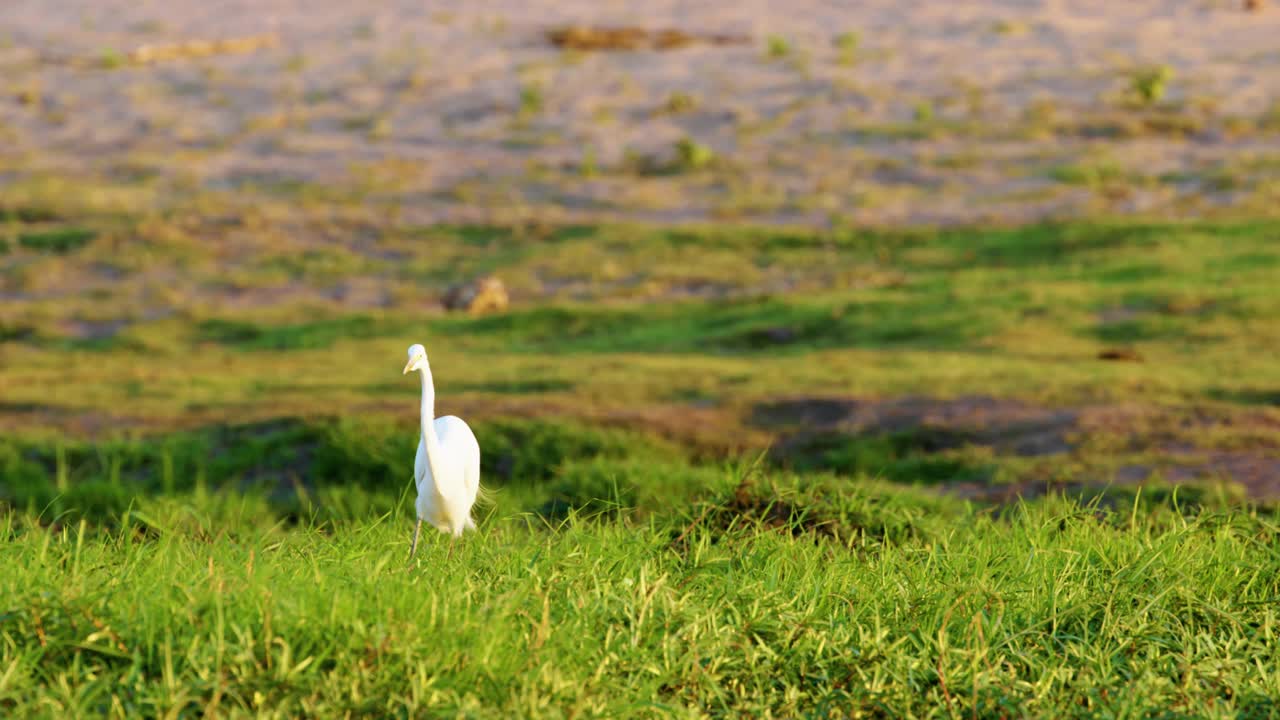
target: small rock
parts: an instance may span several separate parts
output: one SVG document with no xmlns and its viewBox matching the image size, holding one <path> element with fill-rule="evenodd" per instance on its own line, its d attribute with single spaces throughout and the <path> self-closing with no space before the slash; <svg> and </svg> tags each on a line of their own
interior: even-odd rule
<svg viewBox="0 0 1280 720">
<path fill-rule="evenodd" d="M 1103 350 L 1098 355 L 1098 359 L 1102 360 L 1113 361 L 1142 362 L 1143 358 L 1137 351 L 1131 348 L 1112 348 Z"/>
<path fill-rule="evenodd" d="M 473 314 L 478 314 L 490 311 L 503 311 L 508 307 L 509 299 L 504 285 L 498 277 L 487 276 L 449 288 L 442 299 L 443 306 L 450 311 L 464 311 Z"/>
<path fill-rule="evenodd" d="M 1258 11 L 1262 9 L 1265 3 L 1264 0 L 1245 0 L 1244 5 L 1244 9 L 1247 11 Z"/>
</svg>

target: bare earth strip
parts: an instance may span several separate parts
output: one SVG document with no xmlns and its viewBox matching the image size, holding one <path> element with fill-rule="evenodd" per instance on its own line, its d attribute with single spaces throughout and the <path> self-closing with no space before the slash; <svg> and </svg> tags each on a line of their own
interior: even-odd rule
<svg viewBox="0 0 1280 720">
<path fill-rule="evenodd" d="M 295 192 L 318 186 L 394 204 L 401 220 L 417 223 L 521 217 L 660 220 L 735 219 L 808 224 L 1012 222 L 1084 214 L 1273 213 L 1280 189 L 1280 10 L 1244 11 L 1240 3 L 1175 0 L 1133 3 L 1067 1 L 694 3 L 690 2 L 299 2 L 263 0 L 218 3 L 10 0 L 0 12 L 0 187 L 51 175 L 150 183 L 162 197 L 208 190 Z M 567 51 L 553 46 L 546 33 L 569 25 L 627 27 L 740 37 L 746 42 L 694 43 L 674 49 Z"/>
</svg>

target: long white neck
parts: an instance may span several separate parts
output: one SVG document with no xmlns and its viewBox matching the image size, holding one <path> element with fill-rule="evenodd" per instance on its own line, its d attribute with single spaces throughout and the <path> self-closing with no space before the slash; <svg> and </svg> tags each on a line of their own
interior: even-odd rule
<svg viewBox="0 0 1280 720">
<path fill-rule="evenodd" d="M 421 416 L 421 433 L 428 464 L 434 481 L 437 485 L 443 478 L 442 473 L 442 458 L 443 454 L 434 427 L 434 416 L 435 394 L 433 380 L 430 368 L 424 363 L 420 370 L 422 381 Z"/>
</svg>

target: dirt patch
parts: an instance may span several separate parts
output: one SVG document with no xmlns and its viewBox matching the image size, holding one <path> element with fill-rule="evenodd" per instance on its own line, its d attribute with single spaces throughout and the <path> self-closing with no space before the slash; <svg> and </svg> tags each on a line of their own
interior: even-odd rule
<svg viewBox="0 0 1280 720">
<path fill-rule="evenodd" d="M 1220 452 L 1203 455 L 1181 454 L 1172 457 L 1182 461 L 1173 467 L 1189 474 L 1191 480 L 1212 480 L 1225 479 L 1243 485 L 1252 497 L 1276 499 L 1280 497 L 1280 457 L 1269 457 L 1243 452 Z M 1197 459 L 1201 463 L 1198 468 L 1193 464 Z M 1179 481 L 1183 478 L 1172 478 Z"/>
<path fill-rule="evenodd" d="M 548 40 L 557 48 L 584 51 L 676 50 L 697 44 L 718 45 L 745 44 L 751 40 L 743 35 L 699 34 L 677 29 L 650 30 L 638 27 L 592 27 L 575 25 L 549 30 L 546 34 Z"/>
<path fill-rule="evenodd" d="M 440 398 L 437 407 L 437 415 L 455 414 L 468 420 L 534 419 L 563 420 L 601 427 L 642 433 L 677 444 L 685 449 L 696 459 L 718 459 L 766 449 L 774 437 L 771 433 L 744 425 L 735 411 L 725 408 L 701 407 L 690 404 L 619 406 L 588 405 L 574 400 L 549 396 L 533 398 L 511 397 L 500 398 L 467 396 Z M 407 422 L 416 417 L 416 403 L 396 400 L 362 403 L 349 408 L 350 413 L 363 416 L 388 416 L 402 418 Z"/>
<path fill-rule="evenodd" d="M 880 438 L 891 438 L 894 447 L 906 455 L 901 480 L 942 479 L 948 492 L 975 499 L 1001 501 L 1053 492 L 1161 482 L 1175 484 L 1234 484 L 1255 500 L 1280 500 L 1280 412 L 1267 408 L 1233 408 L 1228 406 L 1173 408 L 1127 405 L 1051 408 L 991 397 L 870 399 L 807 397 L 762 404 L 752 412 L 751 424 L 777 434 L 774 457 L 795 463 L 804 453 L 825 452 L 824 459 L 866 451 Z M 965 469 L 955 461 L 937 466 L 937 454 L 966 448 L 990 452 L 990 468 L 1009 460 L 1041 458 L 1029 466 L 1025 461 L 1009 464 L 1018 475 L 1012 482 L 988 483 L 990 473 L 973 472 L 961 480 Z M 870 458 L 888 467 L 905 459 L 894 454 Z M 1136 457 L 1144 459 L 1115 467 L 1115 458 Z M 1073 477 L 1062 479 L 1059 468 L 1071 467 Z M 849 450 L 841 455 L 830 450 L 841 445 Z"/>
<path fill-rule="evenodd" d="M 0 402 L 0 433 L 28 430 L 34 427 L 57 430 L 73 437 L 91 439 L 108 437 L 126 428 L 137 428 L 144 424 L 139 418 L 91 410 L 48 404 L 16 402 Z"/>
<path fill-rule="evenodd" d="M 1000 504 L 1058 493 L 1074 497 L 1107 496 L 1120 489 L 1144 490 L 1146 494 L 1169 495 L 1176 487 L 1183 502 L 1193 503 L 1207 495 L 1218 494 L 1230 500 L 1248 499 L 1264 503 L 1280 502 L 1280 459 L 1249 453 L 1176 453 L 1158 457 L 1149 463 L 1119 466 L 1105 477 L 1077 480 L 1025 479 L 1003 484 L 989 484 L 978 482 L 961 482 L 948 485 L 944 492 L 966 499 Z"/>
<path fill-rule="evenodd" d="M 673 221 L 742 217 L 768 222 L 826 225 L 835 207 L 866 224 L 1011 222 L 1099 213 L 1273 212 L 1270 170 L 1237 167 L 1236 159 L 1275 153 L 1279 13 L 1173 0 L 1127 3 L 986 0 L 971 3 L 829 2 L 729 4 L 674 1 L 645 4 L 642 13 L 622 2 L 485 0 L 446 9 L 403 3 L 364 6 L 259 0 L 212 9 L 205 2 L 64 1 L 7 3 L 0 55 L 10 102 L 0 102 L 1 156 L 14 162 L 4 182 L 31 180 L 53 170 L 71 177 L 109 177 L 128 166 L 165 195 L 240 187 L 244 180 L 314 196 L 312 185 L 335 184 L 344 198 L 376 178 L 351 167 L 394 157 L 423 170 L 372 187 L 402 208 L 401 221 L 416 225 L 520 218 Z M 685 137 L 717 153 L 729 170 L 636 178 L 626 159 L 665 153 Z M 1136 70 L 1156 64 L 1172 71 L 1149 108 L 1122 104 Z M 1109 150 L 1101 180 L 1097 170 L 1054 174 L 1054 168 L 1077 165 L 1104 143 Z M 580 173 L 587 147 L 599 172 Z M 587 61 L 562 56 L 564 48 L 593 54 Z M 50 49 L 77 62 L 48 62 Z M 750 177 L 750 187 L 733 188 L 734 177 Z M 1220 180 L 1223 167 L 1233 169 L 1228 189 Z M 804 158 L 802 163 L 778 163 L 779 155 Z"/>
<path fill-rule="evenodd" d="M 935 438 L 925 449 L 943 450 L 969 443 L 991 445 L 1003 452 L 1023 456 L 1047 455 L 1070 450 L 1067 434 L 1076 429 L 1078 411 L 1042 408 L 1020 402 L 989 397 L 974 396 L 946 400 L 922 397 L 910 397 L 880 400 L 828 398 L 796 398 L 758 406 L 751 415 L 753 424 L 792 436 L 809 433 L 884 434 L 926 430 L 926 436 Z"/>
<path fill-rule="evenodd" d="M 1280 454 L 1280 409 L 1260 407 L 1196 406 L 1181 408 L 1154 407 L 1130 404 L 1089 407 L 1079 410 L 1079 429 L 1082 441 L 1102 437 L 1125 438 L 1130 449 L 1150 448 L 1173 454 L 1203 451 L 1248 451 L 1263 454 Z"/>
<path fill-rule="evenodd" d="M 492 419 L 513 417 L 522 418 L 562 418 L 604 427 L 646 433 L 684 446 L 698 456 L 719 457 L 766 447 L 772 436 L 757 429 L 743 427 L 734 411 L 718 408 L 696 407 L 692 405 L 649 405 L 626 407 L 589 406 L 574 401 L 551 398 L 508 398 L 498 402 L 488 399 L 455 398 L 446 402 L 442 400 L 437 412 L 441 414 L 456 413 L 465 418 Z M 398 413 L 413 413 L 413 406 L 397 403 L 393 410 Z"/>
<path fill-rule="evenodd" d="M 1280 407 L 1219 405 L 1175 408 L 1117 404 L 1070 408 L 1042 407 L 1029 402 L 981 396 L 942 399 L 923 397 L 890 398 L 800 397 L 759 404 L 743 417 L 735 409 L 681 404 L 605 407 L 550 395 L 538 398 L 459 396 L 443 401 L 438 412 L 476 420 L 508 418 L 561 419 L 644 433 L 677 443 L 698 459 L 715 459 L 770 448 L 770 458 L 781 463 L 809 459 L 806 469 L 852 468 L 906 483 L 936 482 L 945 492 L 980 500 L 1000 501 L 1052 492 L 1128 486 L 1231 485 L 1254 500 L 1280 500 Z M 49 404 L 0 402 L 0 433 L 45 428 L 83 439 L 113 437 L 126 430 L 146 435 L 225 422 L 231 412 L 240 424 L 271 420 L 270 407 L 195 407 L 173 417 L 134 417 Z M 795 514 L 781 505 L 773 509 L 745 495 L 726 502 L 727 510 L 777 524 Z M 350 414 L 401 418 L 410 424 L 417 410 L 412 403 L 380 401 L 348 407 Z"/>
<path fill-rule="evenodd" d="M 119 333 L 130 325 L 129 321 L 119 320 L 93 321 L 79 320 L 65 322 L 62 326 L 63 333 L 70 337 L 82 340 L 95 341 L 108 340 L 115 337 Z"/>
</svg>

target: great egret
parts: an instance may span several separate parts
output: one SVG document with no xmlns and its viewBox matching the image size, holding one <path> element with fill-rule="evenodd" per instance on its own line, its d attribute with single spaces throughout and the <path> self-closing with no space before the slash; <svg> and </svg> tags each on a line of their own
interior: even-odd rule
<svg viewBox="0 0 1280 720">
<path fill-rule="evenodd" d="M 463 420 L 455 416 L 434 417 L 435 397 L 434 385 L 425 349 L 421 344 L 414 344 L 408 348 L 408 360 L 403 372 L 419 371 L 422 377 L 421 430 L 414 465 L 414 475 L 417 492 L 415 506 L 417 517 L 411 548 L 410 559 L 415 555 L 421 529 L 424 520 L 442 532 L 451 532 L 454 538 L 461 536 L 465 528 L 475 529 L 471 511 L 479 493 L 480 463 L 480 448 L 473 432 Z"/>
</svg>

